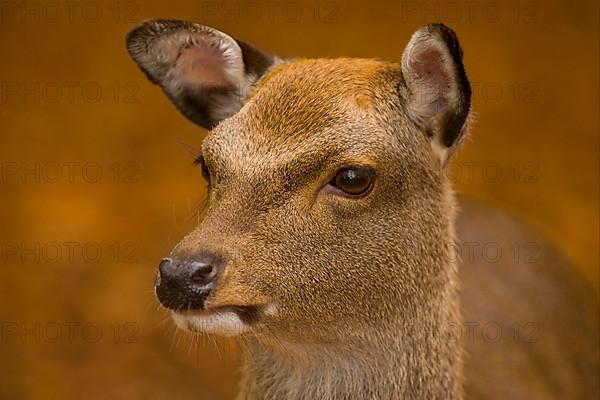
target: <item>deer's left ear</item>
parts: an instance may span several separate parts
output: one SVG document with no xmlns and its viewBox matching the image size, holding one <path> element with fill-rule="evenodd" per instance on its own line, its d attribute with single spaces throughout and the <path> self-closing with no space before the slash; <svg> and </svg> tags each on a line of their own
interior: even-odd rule
<svg viewBox="0 0 600 400">
<path fill-rule="evenodd" d="M 429 24 L 415 32 L 403 53 L 401 63 L 402 73 L 407 92 L 406 102 L 409 116 L 431 139 L 432 148 L 443 164 L 465 134 L 467 118 L 470 110 L 471 98 L 471 90 L 462 61 L 462 51 L 455 33 L 443 24 Z"/>
<path fill-rule="evenodd" d="M 274 62 L 276 58 L 211 27 L 184 21 L 172 20 L 151 20 L 140 23 L 128 33 L 126 41 L 128 52 L 151 81 L 161 87 L 165 93 L 183 114 L 198 125 L 211 129 L 222 120 L 236 113 L 243 106 L 248 89 L 263 75 Z"/>
</svg>

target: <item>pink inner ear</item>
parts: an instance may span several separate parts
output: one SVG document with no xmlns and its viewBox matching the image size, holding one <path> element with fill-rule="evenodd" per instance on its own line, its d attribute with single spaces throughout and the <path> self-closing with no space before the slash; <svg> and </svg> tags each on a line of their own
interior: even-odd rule
<svg viewBox="0 0 600 400">
<path fill-rule="evenodd" d="M 441 52 L 434 48 L 428 48 L 428 49 L 421 51 L 415 58 L 413 62 L 414 73 L 418 76 L 418 79 L 424 81 L 424 83 L 433 85 L 440 89 L 448 88 L 451 80 L 445 64 L 447 64 Z"/>
<path fill-rule="evenodd" d="M 415 93 L 420 98 L 416 99 L 423 104 L 429 104 L 434 107 L 433 112 L 436 113 L 440 111 L 440 108 L 446 105 L 450 94 L 452 81 L 450 73 L 447 68 L 446 61 L 440 51 L 434 47 L 429 47 L 418 52 L 412 60 L 411 64 L 412 72 L 415 77 L 415 83 L 417 86 Z"/>
<path fill-rule="evenodd" d="M 205 41 L 197 41 L 196 45 L 182 50 L 177 62 L 176 67 L 177 71 L 176 76 L 178 76 L 183 80 L 199 85 L 207 87 L 227 87 L 231 85 L 226 73 L 226 61 L 216 44 L 212 44 Z"/>
</svg>

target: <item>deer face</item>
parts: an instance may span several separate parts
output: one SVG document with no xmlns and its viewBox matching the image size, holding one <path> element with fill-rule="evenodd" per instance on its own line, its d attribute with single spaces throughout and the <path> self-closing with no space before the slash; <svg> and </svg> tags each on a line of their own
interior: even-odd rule
<svg viewBox="0 0 600 400">
<path fill-rule="evenodd" d="M 128 35 L 128 50 L 153 82 L 158 83 L 186 117 L 210 130 L 198 159 L 209 186 L 207 209 L 201 224 L 175 247 L 170 256 L 162 262 L 156 288 L 160 302 L 172 310 L 177 324 L 192 331 L 260 337 L 283 335 L 298 340 L 337 340 L 341 334 L 360 333 L 375 321 L 379 323 L 414 314 L 438 294 L 446 285 L 449 244 L 452 239 L 450 197 L 440 169 L 463 135 L 471 94 L 462 65 L 460 49 L 452 31 L 440 25 L 430 25 L 415 33 L 404 53 L 401 64 L 355 59 L 285 61 L 265 54 L 212 28 L 176 21 L 146 21 Z"/>
</svg>

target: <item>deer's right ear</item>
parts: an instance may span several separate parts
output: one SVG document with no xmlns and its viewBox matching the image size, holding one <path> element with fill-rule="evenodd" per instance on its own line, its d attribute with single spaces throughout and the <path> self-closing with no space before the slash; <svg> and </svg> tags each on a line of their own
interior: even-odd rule
<svg viewBox="0 0 600 400">
<path fill-rule="evenodd" d="M 200 126 L 211 129 L 222 120 L 236 113 L 243 105 L 247 91 L 267 70 L 275 62 L 275 57 L 265 54 L 248 44 L 234 39 L 226 34 L 210 27 L 183 21 L 169 20 L 151 20 L 140 23 L 128 33 L 126 41 L 128 52 L 151 81 L 161 87 L 165 93 L 185 116 Z"/>
</svg>

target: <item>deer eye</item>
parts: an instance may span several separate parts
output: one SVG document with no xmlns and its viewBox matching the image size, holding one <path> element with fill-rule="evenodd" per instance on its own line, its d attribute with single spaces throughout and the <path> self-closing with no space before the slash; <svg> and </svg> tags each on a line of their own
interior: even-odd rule
<svg viewBox="0 0 600 400">
<path fill-rule="evenodd" d="M 210 184 L 210 172 L 204 159 L 201 155 L 195 160 L 195 164 L 199 164 L 201 166 L 201 170 L 203 178 Z"/>
<path fill-rule="evenodd" d="M 330 185 L 338 189 L 347 195 L 352 196 L 360 196 L 369 193 L 373 186 L 375 175 L 373 171 L 367 168 L 361 167 L 352 167 L 350 168 L 346 168 L 339 171 L 330 183 Z"/>
</svg>

